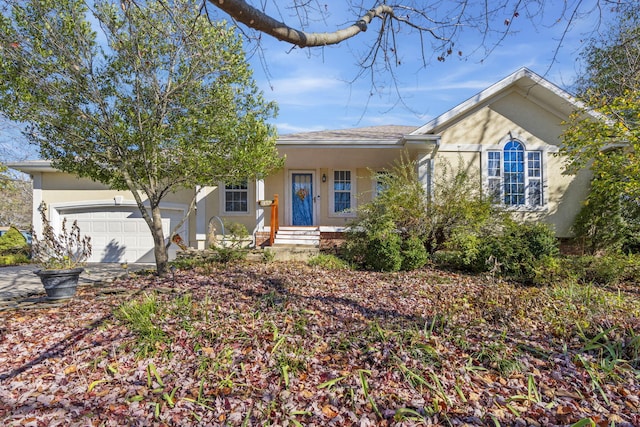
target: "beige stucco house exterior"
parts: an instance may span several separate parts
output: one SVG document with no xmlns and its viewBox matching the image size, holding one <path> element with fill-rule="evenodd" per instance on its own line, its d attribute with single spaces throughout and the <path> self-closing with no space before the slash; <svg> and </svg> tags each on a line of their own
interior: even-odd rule
<svg viewBox="0 0 640 427">
<path fill-rule="evenodd" d="M 377 184 L 371 173 L 386 168 L 405 153 L 417 162 L 418 174 L 426 189 L 431 191 L 443 162 L 458 166 L 460 159 L 477 171 L 478 185 L 495 195 L 500 204 L 519 218 L 547 222 L 555 228 L 558 237 L 569 237 L 572 223 L 588 190 L 590 175 L 586 172 L 573 176 L 562 175 L 563 158 L 557 156 L 564 120 L 580 105 L 572 96 L 530 70 L 522 68 L 451 110 L 419 127 L 385 126 L 281 135 L 277 144 L 279 152 L 286 157 L 284 168 L 262 180 L 250 181 L 238 186 L 227 186 L 223 183 L 200 188 L 197 194 L 197 207 L 178 232 L 190 247 L 205 248 L 211 223 L 217 227 L 220 221 L 242 223 L 254 236 L 269 229 L 271 208 L 259 206 L 258 200 L 271 200 L 276 193 L 279 197 L 279 225 L 311 226 L 325 232 L 341 232 L 354 216 L 353 209 L 375 196 Z M 53 226 L 59 227 L 63 218 L 78 220 L 82 232 L 92 236 L 94 262 L 153 262 L 153 240 L 129 192 L 111 190 L 100 184 L 55 170 L 45 160 L 12 164 L 13 168 L 31 174 L 33 178 L 34 227 L 38 232 L 41 227 L 37 207 L 44 203 Z M 162 206 L 166 236 L 179 223 L 197 189 L 169 195 Z"/>
</svg>

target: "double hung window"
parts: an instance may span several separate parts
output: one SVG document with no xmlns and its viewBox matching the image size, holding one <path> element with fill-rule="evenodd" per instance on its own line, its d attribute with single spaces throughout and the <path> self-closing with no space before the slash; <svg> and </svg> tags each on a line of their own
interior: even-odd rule
<svg viewBox="0 0 640 427">
<path fill-rule="evenodd" d="M 352 198 L 355 188 L 353 180 L 355 175 L 349 170 L 333 170 L 332 191 L 332 197 L 331 214 L 336 215 L 350 215 L 352 207 Z"/>
<path fill-rule="evenodd" d="M 225 184 L 224 189 L 224 207 L 225 213 L 248 213 L 248 182 L 244 180 L 244 182 L 234 185 Z"/>
</svg>

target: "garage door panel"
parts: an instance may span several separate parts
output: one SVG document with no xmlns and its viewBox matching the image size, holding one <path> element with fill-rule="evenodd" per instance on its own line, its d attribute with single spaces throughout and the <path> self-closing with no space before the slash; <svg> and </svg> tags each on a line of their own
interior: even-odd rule
<svg viewBox="0 0 640 427">
<path fill-rule="evenodd" d="M 81 231 L 88 230 L 92 229 L 92 222 L 87 220 L 77 220 L 77 223 L 80 228 Z M 74 221 L 70 221 L 68 218 L 66 226 L 68 230 L 70 230 L 72 226 Z"/>
<path fill-rule="evenodd" d="M 109 240 L 107 236 L 106 235 L 90 233 L 92 234 L 86 233 L 81 229 L 81 233 L 84 234 L 82 235 L 87 234 L 91 236 L 91 241 L 92 247 L 98 247 L 96 248 L 104 247 L 108 244 Z"/>
<path fill-rule="evenodd" d="M 112 220 L 108 222 L 108 224 L 107 228 L 109 233 L 122 233 L 123 231 L 123 226 L 122 222 L 118 221 L 114 221 Z"/>
<path fill-rule="evenodd" d="M 122 223 L 122 231 L 126 232 L 127 233 L 137 233 L 143 231 L 144 228 L 148 228 L 145 223 L 142 224 L 129 221 L 127 221 Z M 141 227 L 143 225 L 146 227 Z"/>
<path fill-rule="evenodd" d="M 127 207 L 105 207 L 103 208 L 94 208 L 70 210 L 60 212 L 61 219 L 66 217 L 68 222 L 78 221 L 82 234 L 91 236 L 93 252 L 89 262 L 155 262 L 153 249 L 154 243 L 148 227 L 137 208 Z M 163 218 L 162 223 L 164 233 L 167 238 L 171 228 L 176 225 L 181 218 L 182 211 L 162 209 Z M 174 258 L 176 249 L 170 246 L 169 258 Z M 184 236 L 184 225 L 179 232 Z"/>
<path fill-rule="evenodd" d="M 93 232 L 103 233 L 108 231 L 107 228 L 107 223 L 104 221 L 99 221 L 95 220 L 97 221 L 89 222 L 90 226 L 90 230 Z M 80 227 L 82 231 L 86 228 L 82 225 Z M 83 221 L 83 224 L 87 224 L 87 221 Z"/>
</svg>

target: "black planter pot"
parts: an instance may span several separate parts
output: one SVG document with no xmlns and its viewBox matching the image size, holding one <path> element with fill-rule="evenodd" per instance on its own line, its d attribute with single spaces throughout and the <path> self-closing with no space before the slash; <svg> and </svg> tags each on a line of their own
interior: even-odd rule
<svg viewBox="0 0 640 427">
<path fill-rule="evenodd" d="M 73 268 L 75 269 L 57 270 L 38 270 L 33 273 L 39 276 L 46 292 L 48 300 L 58 300 L 72 298 L 76 294 L 79 276 L 84 270 L 83 268 Z"/>
</svg>

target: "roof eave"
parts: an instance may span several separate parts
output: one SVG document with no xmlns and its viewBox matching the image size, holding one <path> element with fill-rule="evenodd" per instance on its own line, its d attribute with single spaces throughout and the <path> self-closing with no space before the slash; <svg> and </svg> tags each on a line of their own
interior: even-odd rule
<svg viewBox="0 0 640 427">
<path fill-rule="evenodd" d="M 51 162 L 46 160 L 33 160 L 31 161 L 25 161 L 21 162 L 7 163 L 6 166 L 24 173 L 28 173 L 55 172 L 59 172 L 61 171 L 51 166 Z"/>
</svg>

